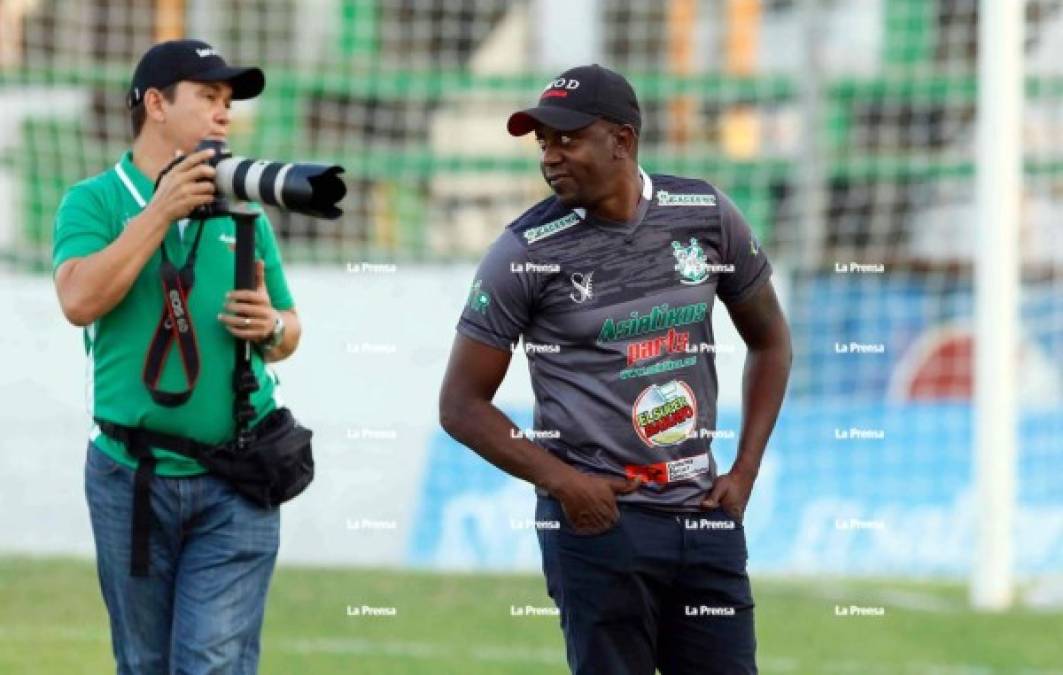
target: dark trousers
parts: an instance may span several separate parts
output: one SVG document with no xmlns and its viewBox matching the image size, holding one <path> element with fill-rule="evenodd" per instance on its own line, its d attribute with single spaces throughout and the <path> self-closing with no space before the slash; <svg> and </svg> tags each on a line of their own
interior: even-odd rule
<svg viewBox="0 0 1063 675">
<path fill-rule="evenodd" d="M 744 531 L 720 509 L 690 514 L 678 514 L 622 505 L 618 524 L 599 536 L 574 534 L 558 501 L 540 496 L 535 510 L 547 589 L 560 611 L 568 662 L 573 675 L 653 675 L 656 669 L 663 675 L 739 675 L 756 673 L 753 599 L 746 569 L 747 554 Z M 557 529 L 543 526 L 543 521 L 560 523 Z"/>
</svg>

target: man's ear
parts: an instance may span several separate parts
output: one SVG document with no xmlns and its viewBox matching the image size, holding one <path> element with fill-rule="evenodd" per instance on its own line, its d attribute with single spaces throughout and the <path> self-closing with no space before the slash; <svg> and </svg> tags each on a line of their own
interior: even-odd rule
<svg viewBox="0 0 1063 675">
<path fill-rule="evenodd" d="M 163 106 L 165 99 L 161 91 L 155 88 L 150 88 L 145 92 L 143 105 L 145 106 L 146 117 L 153 120 L 158 123 L 164 123 L 166 119 L 166 112 Z"/>
<path fill-rule="evenodd" d="M 635 156 L 636 135 L 633 126 L 625 124 L 618 127 L 614 132 L 614 158 L 619 159 L 624 159 L 631 158 Z"/>
</svg>

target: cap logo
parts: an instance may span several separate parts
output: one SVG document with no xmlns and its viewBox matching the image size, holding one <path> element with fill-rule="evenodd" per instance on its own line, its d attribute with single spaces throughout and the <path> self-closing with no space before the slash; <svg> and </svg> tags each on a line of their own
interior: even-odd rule
<svg viewBox="0 0 1063 675">
<path fill-rule="evenodd" d="M 572 90 L 576 89 L 580 86 L 580 82 L 575 79 L 557 78 L 548 84 L 543 91 L 550 89 L 563 89 Z"/>
<path fill-rule="evenodd" d="M 204 58 L 211 56 L 219 56 L 216 51 L 212 48 L 197 48 L 195 51 L 199 57 Z"/>
</svg>

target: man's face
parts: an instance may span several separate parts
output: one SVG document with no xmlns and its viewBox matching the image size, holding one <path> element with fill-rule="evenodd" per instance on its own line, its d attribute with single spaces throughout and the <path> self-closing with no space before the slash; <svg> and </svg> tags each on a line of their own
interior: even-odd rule
<svg viewBox="0 0 1063 675">
<path fill-rule="evenodd" d="M 180 81 L 177 86 L 173 103 L 162 101 L 166 114 L 165 123 L 159 127 L 173 146 L 187 154 L 193 152 L 197 144 L 205 138 L 225 140 L 229 130 L 232 89 L 229 84 L 222 82 L 202 83 L 204 82 Z"/>
<path fill-rule="evenodd" d="M 600 119 L 587 126 L 574 131 L 561 131 L 544 126 L 537 127 L 535 134 L 541 150 L 540 165 L 544 178 L 564 205 L 569 208 L 584 207 L 590 209 L 609 196 L 617 174 L 625 168 L 618 160 L 624 157 L 618 151 L 617 125 Z"/>
</svg>

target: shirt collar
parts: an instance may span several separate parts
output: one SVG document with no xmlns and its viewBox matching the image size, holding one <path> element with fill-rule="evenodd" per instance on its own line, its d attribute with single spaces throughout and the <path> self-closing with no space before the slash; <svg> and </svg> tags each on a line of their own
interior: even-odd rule
<svg viewBox="0 0 1063 675">
<path fill-rule="evenodd" d="M 649 175 L 645 172 L 641 166 L 638 167 L 640 176 L 642 180 L 642 198 L 649 202 L 652 198 L 653 192 L 653 187 L 652 180 Z"/>
<path fill-rule="evenodd" d="M 125 189 L 142 209 L 154 193 L 154 183 L 137 168 L 132 159 L 132 150 L 123 154 L 115 166 L 115 170 Z"/>
<path fill-rule="evenodd" d="M 648 202 L 652 199 L 653 191 L 653 186 L 651 177 L 643 170 L 641 166 L 638 166 L 639 173 L 642 185 L 642 199 Z M 582 221 L 587 219 L 586 209 L 579 207 L 572 210 Z"/>
</svg>

